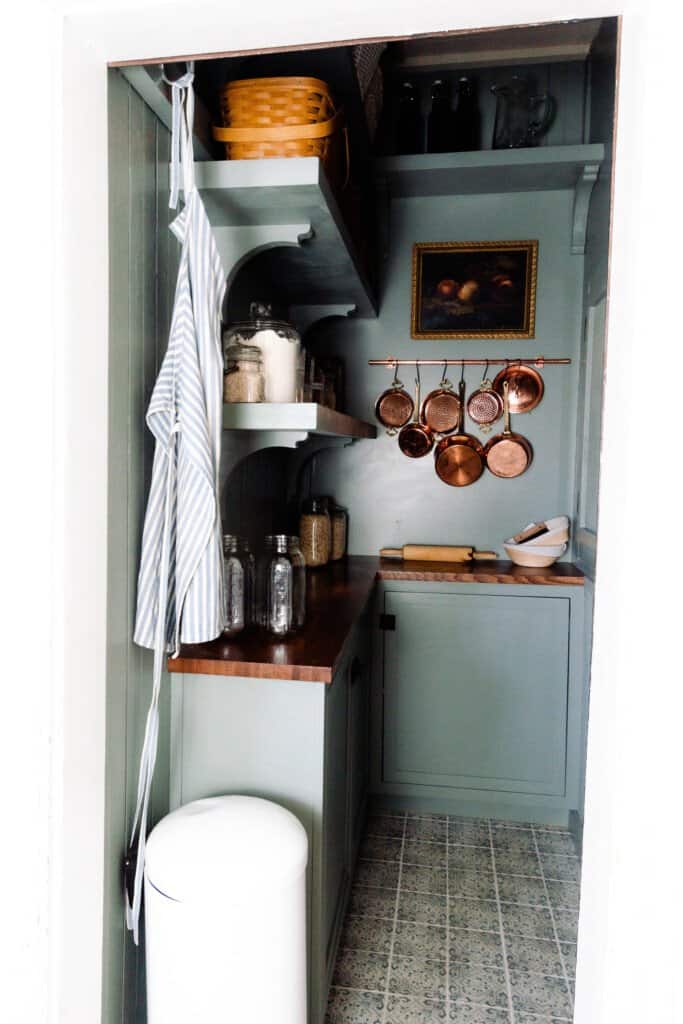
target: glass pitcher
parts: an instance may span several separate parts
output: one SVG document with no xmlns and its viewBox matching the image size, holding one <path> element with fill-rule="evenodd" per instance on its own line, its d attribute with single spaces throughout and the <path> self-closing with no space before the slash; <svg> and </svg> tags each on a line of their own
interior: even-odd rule
<svg viewBox="0 0 683 1024">
<path fill-rule="evenodd" d="M 534 146 L 538 138 L 546 133 L 552 123 L 555 112 L 555 101 L 548 93 L 538 96 L 532 96 L 529 83 L 525 78 L 514 76 L 506 83 L 490 87 L 497 100 L 493 140 L 493 149 L 517 148 Z"/>
</svg>

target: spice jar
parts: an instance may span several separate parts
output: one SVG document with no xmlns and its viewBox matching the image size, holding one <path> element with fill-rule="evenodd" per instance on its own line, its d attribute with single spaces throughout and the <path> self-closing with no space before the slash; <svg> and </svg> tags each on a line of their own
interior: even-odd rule
<svg viewBox="0 0 683 1024">
<path fill-rule="evenodd" d="M 319 498 L 310 498 L 303 504 L 299 527 L 301 548 L 307 567 L 316 567 L 324 565 L 329 561 L 331 546 L 331 525 L 327 501 Z"/>
<path fill-rule="evenodd" d="M 226 352 L 223 397 L 225 403 L 259 403 L 265 401 L 265 383 L 261 350 L 256 346 L 245 345 L 237 343 L 230 346 Z"/>
<path fill-rule="evenodd" d="M 291 324 L 272 318 L 271 306 L 253 302 L 250 307 L 250 319 L 233 324 L 225 330 L 223 337 L 227 363 L 233 346 L 257 347 L 262 352 L 265 398 L 265 402 L 296 402 L 301 392 L 300 377 L 300 360 L 301 344 L 299 334 Z"/>
<path fill-rule="evenodd" d="M 243 630 L 245 625 L 245 574 L 243 562 L 239 552 L 240 541 L 235 535 L 226 534 L 223 538 L 224 564 L 224 597 L 226 616 L 223 632 L 229 635 L 237 634 Z"/>
<path fill-rule="evenodd" d="M 331 548 L 330 561 L 337 561 L 341 559 L 345 556 L 346 552 L 348 528 L 348 512 L 346 508 L 336 504 L 330 509 L 331 529 Z"/>
<path fill-rule="evenodd" d="M 297 538 L 292 538 L 285 535 L 270 535 L 265 538 L 265 548 L 259 563 L 259 591 L 262 602 L 260 618 L 263 626 L 272 634 L 278 636 L 285 636 L 301 626 L 305 615 L 305 567 L 302 555 L 298 547 Z"/>
</svg>

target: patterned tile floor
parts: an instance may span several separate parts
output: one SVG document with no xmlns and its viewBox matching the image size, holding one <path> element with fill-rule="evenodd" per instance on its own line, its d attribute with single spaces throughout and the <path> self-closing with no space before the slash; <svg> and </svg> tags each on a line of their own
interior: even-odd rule
<svg viewBox="0 0 683 1024">
<path fill-rule="evenodd" d="M 556 828 L 394 812 L 370 816 L 361 850 L 331 990 L 326 1024 L 543 1024 L 572 1021 L 580 867 L 571 835 Z"/>
</svg>

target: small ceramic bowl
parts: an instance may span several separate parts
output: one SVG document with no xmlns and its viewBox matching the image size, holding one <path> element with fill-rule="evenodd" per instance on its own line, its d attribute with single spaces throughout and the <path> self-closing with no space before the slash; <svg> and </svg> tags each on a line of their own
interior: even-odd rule
<svg viewBox="0 0 683 1024">
<path fill-rule="evenodd" d="M 548 546 L 532 546 L 528 544 L 515 544 L 511 539 L 503 543 L 505 551 L 512 562 L 518 565 L 528 567 L 545 567 L 551 565 L 564 554 L 567 548 L 567 543 Z"/>
</svg>

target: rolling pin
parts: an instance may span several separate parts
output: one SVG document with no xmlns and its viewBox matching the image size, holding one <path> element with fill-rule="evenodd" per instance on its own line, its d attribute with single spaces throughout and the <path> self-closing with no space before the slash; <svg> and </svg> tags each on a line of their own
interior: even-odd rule
<svg viewBox="0 0 683 1024">
<path fill-rule="evenodd" d="M 492 551 L 475 551 L 473 546 L 447 546 L 407 544 L 400 548 L 385 548 L 380 550 L 380 557 L 407 560 L 428 561 L 465 562 L 473 560 L 489 560 L 497 558 L 497 553 Z"/>
</svg>

